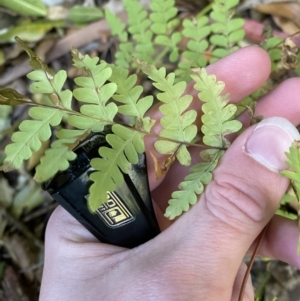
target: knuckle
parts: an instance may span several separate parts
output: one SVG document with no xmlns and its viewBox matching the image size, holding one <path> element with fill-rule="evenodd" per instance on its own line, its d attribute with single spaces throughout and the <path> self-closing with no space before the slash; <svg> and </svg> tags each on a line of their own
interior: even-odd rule
<svg viewBox="0 0 300 301">
<path fill-rule="evenodd" d="M 261 199 L 262 191 L 260 191 L 258 187 L 252 188 L 249 183 L 245 183 L 242 179 L 232 179 L 231 175 L 231 183 L 225 181 L 214 179 L 206 188 L 203 199 L 204 199 L 205 205 L 209 212 L 218 219 L 228 224 L 228 223 L 235 228 L 239 228 L 243 227 L 247 224 L 259 223 L 263 221 L 265 217 L 264 212 L 265 212 L 264 207 L 265 202 L 260 203 L 257 199 Z M 232 183 L 238 183 L 238 186 L 237 186 Z"/>
</svg>

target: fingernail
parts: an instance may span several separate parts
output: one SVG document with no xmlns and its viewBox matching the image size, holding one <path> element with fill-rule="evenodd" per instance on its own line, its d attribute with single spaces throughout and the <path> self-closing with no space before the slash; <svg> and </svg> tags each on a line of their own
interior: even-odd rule
<svg viewBox="0 0 300 301">
<path fill-rule="evenodd" d="M 287 152 L 293 141 L 300 140 L 300 135 L 298 131 L 295 126 L 286 119 L 281 117 L 272 117 L 263 120 L 257 125 L 246 142 L 245 146 L 245 150 L 248 155 L 261 164 L 271 170 L 277 172 L 286 168 L 286 160 L 285 152 Z"/>
</svg>

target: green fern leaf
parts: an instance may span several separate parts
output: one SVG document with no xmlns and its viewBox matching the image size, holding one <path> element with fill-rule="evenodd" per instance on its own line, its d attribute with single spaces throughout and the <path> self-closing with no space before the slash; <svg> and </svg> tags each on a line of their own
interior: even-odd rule
<svg viewBox="0 0 300 301">
<path fill-rule="evenodd" d="M 204 185 L 210 183 L 212 179 L 212 172 L 215 168 L 217 164 L 219 159 L 223 153 L 223 151 L 218 151 L 211 162 L 202 162 L 195 165 L 190 169 L 190 173 L 183 179 L 185 180 L 178 185 L 180 190 L 172 192 L 172 198 L 169 202 L 169 205 L 166 210 L 165 215 L 168 219 L 173 219 L 189 209 L 190 205 L 194 205 L 198 200 L 198 195 L 202 193 L 204 189 Z"/>
<path fill-rule="evenodd" d="M 74 90 L 73 93 L 74 97 L 79 101 L 86 104 L 81 105 L 80 112 L 86 116 L 72 116 L 67 120 L 70 124 L 78 129 L 90 130 L 96 132 L 102 131 L 105 124 L 112 123 L 115 116 L 118 110 L 116 103 L 107 103 L 114 94 L 117 89 L 117 85 L 114 83 L 104 83 L 109 79 L 112 74 L 112 70 L 107 63 L 103 62 L 98 63 L 100 58 L 91 58 L 87 55 L 83 56 L 77 50 L 73 49 L 72 53 L 74 65 L 76 67 L 84 70 L 87 76 L 75 78 L 75 82 L 79 87 Z"/>
<path fill-rule="evenodd" d="M 90 194 L 88 200 L 89 207 L 93 211 L 97 210 L 107 199 L 107 191 L 114 191 L 118 185 L 124 181 L 122 173 L 129 173 L 131 164 L 138 164 L 138 157 L 137 153 L 144 153 L 144 147 L 143 134 L 120 125 L 115 125 L 111 128 L 114 134 L 108 134 L 106 137 L 107 142 L 110 144 L 112 148 L 104 147 L 100 147 L 99 152 L 101 158 L 95 158 L 91 160 L 91 166 L 96 170 L 90 175 L 90 179 L 94 182 L 90 188 Z"/>
<path fill-rule="evenodd" d="M 286 163 L 290 168 L 292 170 L 287 170 L 281 171 L 281 174 L 292 181 L 292 186 L 294 190 L 297 199 L 300 205 L 300 145 L 299 141 L 295 141 L 291 146 L 288 152 L 285 153 L 288 160 Z M 298 211 L 298 226 L 300 230 L 300 208 Z M 298 253 L 300 256 L 300 238 L 299 236 L 298 245 Z"/>
<path fill-rule="evenodd" d="M 269 55 L 271 61 L 272 67 L 272 71 L 274 71 L 278 69 L 278 65 L 281 63 L 282 53 L 282 48 L 283 38 L 277 37 L 273 37 L 268 38 L 261 44 L 262 48 L 266 50 Z"/>
<path fill-rule="evenodd" d="M 115 63 L 117 66 L 121 66 L 125 68 L 129 69 L 132 61 L 132 56 L 134 51 L 132 42 L 128 42 L 128 34 L 126 30 L 126 26 L 117 16 L 113 14 L 110 10 L 106 9 L 105 12 L 105 17 L 111 29 L 112 35 L 113 35 L 117 36 L 120 42 L 119 45 L 119 50 L 116 52 L 115 57 Z"/>
<path fill-rule="evenodd" d="M 198 95 L 199 99 L 204 102 L 202 107 L 203 115 L 201 119 L 203 124 L 201 130 L 204 135 L 203 140 L 204 143 L 209 146 L 221 148 L 227 148 L 230 144 L 225 136 L 240 130 L 242 126 L 241 122 L 235 120 L 231 120 L 237 109 L 234 104 L 227 104 L 230 96 L 227 94 L 221 94 L 225 85 L 223 82 L 217 81 L 215 75 L 207 75 L 207 71 L 203 68 L 196 71 L 195 70 L 191 76 L 196 83 L 194 87 L 197 91 L 201 91 Z"/>
<path fill-rule="evenodd" d="M 239 3 L 239 0 L 215 0 L 212 6 L 212 11 L 210 15 L 212 20 L 211 29 L 214 34 L 210 38 L 210 43 L 216 46 L 212 52 L 212 58 L 209 62 L 213 62 L 235 51 L 239 48 L 237 43 L 243 40 L 245 33 L 243 29 L 244 21 L 242 18 L 233 18 L 233 13 L 232 9 Z"/>
<path fill-rule="evenodd" d="M 118 106 L 118 112 L 126 116 L 134 117 L 134 124 L 136 128 L 141 128 L 148 133 L 155 122 L 156 121 L 144 116 L 145 114 L 152 105 L 153 103 L 153 96 L 148 96 L 141 98 L 140 97 L 143 91 L 143 87 L 139 85 L 136 86 L 137 78 L 135 74 L 128 76 L 129 72 L 125 69 L 121 67 L 117 67 L 111 66 L 112 70 L 112 74 L 109 80 L 117 84 L 117 90 L 113 98 L 115 100 L 122 104 Z"/>
<path fill-rule="evenodd" d="M 198 20 L 192 20 L 185 19 L 183 22 L 183 28 L 182 35 L 190 40 L 187 45 L 187 50 L 182 53 L 183 59 L 178 65 L 178 70 L 174 73 L 178 76 L 178 81 L 190 81 L 190 69 L 197 67 L 204 67 L 208 64 L 203 54 L 207 49 L 209 45 L 207 41 L 207 36 L 210 34 L 211 30 L 210 26 L 208 24 L 209 19 L 206 17 L 202 17 Z"/>
<path fill-rule="evenodd" d="M 67 109 L 71 109 L 72 93 L 70 90 L 61 90 L 67 78 L 66 70 L 61 70 L 53 76 L 42 70 L 36 70 L 31 72 L 27 76 L 28 78 L 34 81 L 30 86 L 30 88 L 33 92 L 38 93 L 46 94 L 49 99 L 53 105 L 59 107 Z"/>
<path fill-rule="evenodd" d="M 169 58 L 171 62 L 175 62 L 179 56 L 179 52 L 177 44 L 180 42 L 182 36 L 180 32 L 174 32 L 174 30 L 180 23 L 179 19 L 177 18 L 178 10 L 175 5 L 175 0 L 153 0 L 150 4 L 151 13 L 150 18 L 153 23 L 151 26 L 152 31 L 156 36 L 153 42 L 158 45 L 163 46 L 170 52 Z"/>
<path fill-rule="evenodd" d="M 69 139 L 65 140 L 61 139 L 56 141 L 52 143 L 50 148 L 45 151 L 45 155 L 41 158 L 40 163 L 36 168 L 36 172 L 34 178 L 38 182 L 43 182 L 47 180 L 53 176 L 59 171 L 66 170 L 69 166 L 69 161 L 76 159 L 76 154 L 71 150 L 65 144 L 69 142 Z"/>
<path fill-rule="evenodd" d="M 150 31 L 150 26 L 151 22 L 147 15 L 147 11 L 143 9 L 142 4 L 137 0 L 124 0 L 124 5 L 128 15 L 128 30 L 132 37 L 135 42 L 135 51 L 131 54 L 139 59 L 150 63 L 153 59 L 152 58 L 155 52 L 152 40 L 153 34 L 151 30 Z"/>
<path fill-rule="evenodd" d="M 37 151 L 41 146 L 41 141 L 47 141 L 51 136 L 51 130 L 50 125 L 53 126 L 59 125 L 63 116 L 63 112 L 59 110 L 50 108 L 46 108 L 32 107 L 29 111 L 29 115 L 36 120 L 26 120 L 21 123 L 19 127 L 19 131 L 14 133 L 11 138 L 13 143 L 7 145 L 5 149 L 6 157 L 4 163 L 1 167 L 1 170 L 8 171 L 21 167 L 23 161 L 29 159 L 31 156 L 33 151 Z"/>
<path fill-rule="evenodd" d="M 175 74 L 171 73 L 166 76 L 166 68 L 161 68 L 158 70 L 153 66 L 146 63 L 140 63 L 140 67 L 145 74 L 152 80 L 155 87 L 163 93 L 157 93 L 157 98 L 164 104 L 159 107 L 164 116 L 162 117 L 160 122 L 163 128 L 160 133 L 159 136 L 163 138 L 167 138 L 155 142 L 155 147 L 157 151 L 163 154 L 176 154 L 176 157 L 182 165 L 190 165 L 191 161 L 191 157 L 184 143 L 189 143 L 197 136 L 197 127 L 192 123 L 195 121 L 197 114 L 195 110 L 187 110 L 189 107 L 193 99 L 191 95 L 184 95 L 187 84 L 184 82 L 174 83 L 175 79 Z M 173 141 L 165 141 L 167 140 L 173 140 Z M 180 141 L 180 143 L 175 141 Z"/>
<path fill-rule="evenodd" d="M 128 36 L 126 30 L 125 31 L 126 25 L 119 18 L 108 9 L 105 9 L 105 18 L 109 25 L 111 30 L 112 35 L 114 35 L 118 37 L 121 42 L 125 42 L 128 40 Z"/>
</svg>

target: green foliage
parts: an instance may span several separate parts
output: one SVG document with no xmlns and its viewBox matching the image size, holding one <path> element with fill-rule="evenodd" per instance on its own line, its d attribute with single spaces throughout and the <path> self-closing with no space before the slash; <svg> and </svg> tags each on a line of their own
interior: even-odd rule
<svg viewBox="0 0 300 301">
<path fill-rule="evenodd" d="M 272 71 L 275 71 L 277 68 L 279 63 L 280 63 L 282 55 L 282 45 L 283 39 L 279 37 L 274 37 L 272 36 L 268 38 L 260 45 L 268 52 L 271 61 L 272 67 Z"/>
<path fill-rule="evenodd" d="M 212 52 L 212 57 L 210 61 L 211 63 L 227 55 L 232 52 L 236 51 L 239 47 L 237 45 L 239 41 L 243 40 L 245 33 L 243 29 L 244 21 L 242 18 L 233 18 L 233 13 L 232 9 L 239 3 L 239 0 L 214 0 L 212 7 L 212 11 L 210 16 L 213 21 L 211 25 L 211 29 L 214 34 L 210 38 L 210 43 L 216 46 Z"/>
<path fill-rule="evenodd" d="M 137 0 L 124 0 L 124 5 L 128 15 L 128 30 L 131 35 L 133 40 L 134 40 L 135 44 L 134 56 L 139 59 L 148 62 L 152 62 L 154 53 L 154 49 L 152 40 L 153 34 L 151 30 L 150 31 L 150 26 L 151 22 L 147 15 L 147 11 L 143 9 L 141 3 Z"/>
<path fill-rule="evenodd" d="M 211 28 L 208 24 L 209 19 L 205 15 L 197 20 L 195 19 L 191 20 L 185 19 L 183 22 L 183 29 L 182 34 L 184 37 L 189 39 L 187 46 L 187 50 L 184 51 L 182 55 L 183 59 L 178 65 L 178 69 L 176 71 L 176 75 L 182 80 L 187 82 L 191 79 L 190 76 L 190 69 L 197 67 L 206 67 L 207 61 L 204 56 L 204 52 L 208 49 L 209 45 L 207 38 L 211 32 Z"/>
<path fill-rule="evenodd" d="M 169 58 L 171 62 L 175 62 L 178 58 L 179 52 L 177 45 L 182 37 L 180 32 L 174 32 L 174 29 L 181 23 L 177 17 L 178 10 L 175 6 L 175 0 L 152 0 L 150 4 L 151 13 L 150 18 L 152 21 L 151 29 L 156 36 L 153 42 L 159 45 L 164 46 L 166 50 L 171 52 Z"/>
<path fill-rule="evenodd" d="M 190 169 L 190 173 L 184 178 L 184 181 L 179 184 L 179 190 L 172 193 L 172 198 L 169 202 L 169 205 L 166 210 L 165 216 L 170 219 L 173 219 L 189 209 L 190 205 L 193 205 L 197 203 L 199 195 L 203 192 L 205 185 L 211 182 L 212 178 L 212 172 L 215 168 L 217 164 L 219 159 L 223 153 L 222 151 L 218 151 L 210 162 L 202 162 L 195 165 Z"/>
<path fill-rule="evenodd" d="M 143 63 L 139 65 L 143 72 L 153 81 L 153 85 L 162 93 L 157 94 L 157 99 L 163 103 L 159 109 L 164 116 L 161 118 L 160 122 L 163 128 L 160 133 L 160 137 L 167 138 L 173 141 L 166 141 L 165 139 L 159 140 L 155 142 L 155 147 L 157 151 L 163 154 L 175 154 L 179 162 L 183 165 L 190 165 L 191 161 L 191 156 L 187 149 L 186 143 L 193 141 L 197 134 L 197 127 L 192 123 L 195 121 L 197 114 L 195 110 L 187 110 L 189 107 L 193 99 L 191 95 L 184 95 L 186 88 L 186 82 L 180 82 L 174 85 L 175 78 L 175 74 L 171 73 L 166 76 L 166 69 L 162 67 L 158 71 L 154 66 Z M 174 141 L 181 141 L 179 143 Z"/>
<path fill-rule="evenodd" d="M 285 205 L 289 203 L 295 199 L 295 196 L 288 193 L 286 193 L 283 197 L 280 203 L 280 205 L 278 209 L 276 210 L 276 214 L 293 220 L 297 220 L 297 215 L 288 211 L 284 208 Z"/>
<path fill-rule="evenodd" d="M 187 211 L 189 207 L 197 202 L 197 195 L 203 193 L 204 185 L 209 183 L 212 178 L 212 173 L 224 151 L 218 149 L 228 148 L 230 144 L 226 137 L 229 133 L 234 133 L 240 130 L 242 125 L 239 121 L 231 119 L 236 110 L 235 104 L 228 104 L 229 98 L 229 94 L 221 94 L 224 88 L 224 83 L 216 80 L 215 75 L 207 75 L 206 70 L 203 68 L 194 71 L 191 76 L 195 83 L 194 88 L 201 93 L 198 94 L 199 99 L 204 102 L 202 108 L 203 114 L 201 119 L 203 124 L 201 128 L 203 135 L 203 142 L 208 146 L 217 148 L 201 151 L 200 156 L 205 162 L 198 163 L 191 168 L 189 174 L 185 177 L 184 181 L 179 184 L 179 191 L 172 192 L 172 198 L 166 211 L 166 217 L 172 219 L 179 215 L 184 211 Z"/>
<path fill-rule="evenodd" d="M 177 30 L 180 24 L 174 0 L 151 0 L 149 15 L 137 0 L 124 0 L 124 5 L 128 15 L 128 26 L 108 10 L 105 10 L 105 17 L 109 24 L 112 32 L 119 40 L 119 48 L 115 56 L 115 66 L 95 58 L 84 56 L 75 49 L 72 50 L 73 65 L 83 73 L 73 80 L 77 86 L 73 92 L 63 89 L 66 78 L 66 71 L 60 71 L 54 74 L 22 41 L 18 40 L 30 56 L 30 64 L 35 70 L 28 75 L 32 81 L 31 88 L 34 92 L 44 94 L 50 100 L 48 105 L 37 105 L 25 97 L 10 89 L 0 90 L 0 103 L 7 104 L 29 103 L 35 106 L 28 111 L 32 119 L 21 122 L 20 131 L 12 136 L 13 143 L 7 146 L 4 169 L 18 168 L 41 145 L 41 141 L 48 140 L 51 136 L 51 127 L 60 126 L 56 131 L 56 139 L 45 153 L 36 169 L 35 180 L 45 181 L 54 175 L 57 171 L 67 169 L 70 161 L 76 159 L 76 154 L 72 151 L 78 143 L 92 132 L 101 132 L 106 125 L 111 125 L 112 133 L 107 135 L 106 139 L 110 147 L 100 147 L 99 158 L 92 159 L 91 164 L 95 171 L 89 176 L 93 183 L 90 188 L 89 203 L 91 210 L 96 210 L 107 198 L 106 192 L 115 190 L 123 181 L 123 174 L 129 172 L 131 164 L 137 163 L 138 154 L 145 152 L 144 137 L 149 134 L 155 121 L 146 116 L 147 112 L 154 104 L 153 96 L 145 94 L 143 86 L 138 84 L 139 72 L 132 73 L 133 68 L 146 74 L 157 91 L 156 102 L 160 102 L 159 110 L 163 116 L 160 121 L 162 128 L 154 145 L 157 151 L 171 159 L 176 157 L 181 165 L 191 166 L 191 158 L 189 147 L 200 139 L 209 148 L 200 152 L 200 162 L 190 168 L 190 172 L 180 184 L 178 191 L 173 192 L 166 214 L 171 219 L 179 215 L 197 202 L 198 196 L 212 179 L 212 173 L 224 151 L 230 144 L 226 135 L 238 132 L 241 128 L 241 123 L 233 119 L 246 108 L 255 120 L 255 95 L 239 104 L 239 112 L 235 104 L 228 104 L 229 95 L 223 93 L 224 83 L 216 80 L 215 75 L 208 75 L 203 67 L 207 64 L 234 51 L 244 35 L 242 19 L 233 17 L 237 0 L 215 0 L 212 5 L 211 24 L 208 17 L 204 16 L 194 19 L 185 19 L 182 23 L 182 33 Z M 187 81 L 191 78 L 195 81 L 194 89 L 199 92 L 198 97 L 202 103 L 202 126 L 199 132 L 195 124 L 197 112 L 190 108 L 194 96 L 186 94 Z M 161 64 L 166 55 L 169 55 L 169 61 L 178 63 L 173 65 L 175 72 L 168 73 L 165 67 L 157 68 L 151 64 Z M 265 49 L 270 52 L 270 57 L 279 58 L 272 51 L 278 40 L 269 39 L 264 42 Z M 182 52 L 180 61 L 178 44 L 182 37 L 188 39 L 187 49 Z M 79 103 L 80 111 L 74 111 L 71 104 L 73 96 Z M 116 114 L 120 114 L 122 120 L 127 121 L 122 125 L 115 123 Z M 68 124 L 67 128 L 60 128 L 63 116 Z M 74 8 L 75 16 L 79 10 Z"/>
<path fill-rule="evenodd" d="M 205 68 L 193 72 L 192 77 L 195 82 L 194 88 L 201 93 L 198 94 L 199 99 L 204 102 L 202 107 L 203 115 L 201 119 L 203 124 L 201 130 L 204 135 L 203 141 L 206 145 L 219 148 L 228 148 L 230 144 L 226 137 L 226 135 L 237 132 L 242 128 L 242 123 L 236 120 L 231 120 L 237 109 L 234 104 L 227 104 L 229 100 L 229 94 L 221 94 L 224 88 L 224 82 L 217 81 L 215 75 L 207 75 Z"/>
<path fill-rule="evenodd" d="M 1 6 L 5 7 L 19 14 L 26 16 L 45 16 L 47 13 L 47 9 L 46 7 L 41 0 L 29 0 L 23 1 L 25 0 L 1 0 L 0 5 Z"/>
<path fill-rule="evenodd" d="M 1 167 L 2 170 L 7 171 L 19 168 L 22 165 L 23 161 L 29 159 L 31 156 L 33 151 L 37 151 L 41 146 L 41 141 L 47 141 L 51 136 L 51 132 L 50 125 L 53 126 L 60 124 L 63 114 L 60 110 L 49 108 L 38 108 L 34 107 L 30 109 L 29 114 L 32 117 L 36 120 L 26 120 L 21 123 L 19 127 L 19 131 L 14 133 L 11 138 L 13 143 L 6 146 L 5 150 L 6 156 L 4 163 Z"/>
<path fill-rule="evenodd" d="M 111 148 L 105 147 L 101 147 L 99 150 L 99 154 L 102 158 L 95 158 L 91 160 L 91 165 L 96 171 L 91 174 L 90 179 L 95 182 L 90 187 L 89 205 L 92 211 L 97 210 L 107 199 L 107 191 L 114 191 L 118 185 L 124 182 L 122 173 L 129 173 L 130 169 L 130 164 L 138 164 L 138 153 L 144 153 L 144 147 L 143 134 L 117 124 L 112 127 L 113 134 L 108 134 L 106 137 L 107 142 L 111 145 Z"/>
<path fill-rule="evenodd" d="M 292 181 L 292 188 L 293 188 L 297 199 L 300 204 L 300 143 L 296 140 L 292 145 L 289 150 L 289 152 L 286 152 L 286 156 L 288 160 L 286 163 L 290 168 L 292 170 L 287 170 L 281 171 L 281 174 Z M 299 237 L 298 246 L 298 253 L 300 256 L 300 239 Z M 300 210 L 298 210 L 298 222 L 299 220 Z M 299 227 L 300 229 L 300 225 L 299 223 Z"/>
<path fill-rule="evenodd" d="M 100 58 L 91 58 L 87 55 L 83 56 L 76 50 L 74 48 L 72 52 L 73 58 L 74 66 L 85 71 L 85 76 L 75 78 L 75 82 L 79 87 L 74 90 L 73 93 L 74 97 L 83 104 L 80 109 L 80 112 L 85 116 L 71 116 L 68 121 L 73 126 L 79 129 L 92 131 L 95 132 L 99 132 L 103 130 L 105 124 L 112 122 L 118 110 L 117 105 L 112 102 L 107 103 L 108 101 L 113 95 L 117 89 L 117 85 L 114 83 L 105 83 L 110 77 L 112 73 L 112 70 L 105 61 L 98 64 Z"/>
<path fill-rule="evenodd" d="M 133 45 L 132 43 L 128 41 L 128 34 L 126 30 L 125 31 L 126 26 L 120 19 L 109 10 L 105 8 L 105 18 L 109 25 L 110 26 L 112 35 L 114 35 L 118 37 L 119 41 L 119 48 L 115 55 L 115 63 L 117 66 L 121 66 L 127 69 L 130 67 L 132 60 L 133 49 Z"/>
<path fill-rule="evenodd" d="M 15 37 L 18 36 L 23 40 L 26 42 L 36 42 L 43 38 L 47 32 L 53 29 L 53 28 L 62 27 L 62 26 L 65 22 L 64 21 L 48 20 L 43 20 L 41 21 L 37 21 L 29 23 L 21 24 L 17 26 L 12 27 L 6 31 L 1 32 L 0 35 L 0 44 L 9 43 L 15 42 L 14 41 Z"/>
<path fill-rule="evenodd" d="M 150 119 L 149 117 L 144 117 L 145 114 L 152 105 L 153 103 L 153 96 L 150 95 L 145 97 L 141 98 L 140 97 L 143 91 L 143 87 L 139 85 L 136 85 L 137 79 L 137 75 L 133 74 L 128 77 L 129 71 L 120 67 L 111 66 L 112 70 L 112 74 L 109 80 L 117 84 L 117 89 L 115 94 L 112 98 L 118 102 L 121 103 L 118 107 L 118 112 L 123 115 L 129 117 L 133 117 L 134 121 L 131 125 L 135 125 L 136 128 L 140 128 L 147 132 L 150 132 L 150 130 L 155 121 Z"/>
<path fill-rule="evenodd" d="M 101 19 L 103 16 L 103 10 L 97 7 L 91 6 L 76 5 L 69 9 L 68 16 L 68 20 L 69 18 L 72 22 L 79 23 L 85 23 Z"/>
<path fill-rule="evenodd" d="M 31 107 L 28 114 L 34 119 L 22 121 L 19 127 L 19 131 L 15 132 L 12 136 L 13 143 L 8 145 L 5 149 L 6 156 L 3 166 L 1 167 L 5 172 L 13 169 L 19 168 L 23 162 L 31 157 L 33 151 L 37 151 L 41 146 L 41 141 L 47 141 L 51 136 L 51 130 L 50 126 L 55 126 L 60 124 L 64 113 L 60 109 L 65 108 L 69 109 L 70 107 L 72 94 L 70 90 L 62 90 L 62 87 L 66 79 L 66 72 L 62 70 L 53 75 L 46 65 L 36 59 L 31 52 L 31 64 L 37 69 L 29 73 L 28 76 L 33 82 L 30 87 L 33 92 L 46 94 L 51 101 L 52 107 Z"/>
</svg>

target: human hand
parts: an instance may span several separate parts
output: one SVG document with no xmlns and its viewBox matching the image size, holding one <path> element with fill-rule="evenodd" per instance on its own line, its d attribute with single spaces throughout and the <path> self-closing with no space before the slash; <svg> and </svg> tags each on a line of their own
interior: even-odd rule
<svg viewBox="0 0 300 301">
<path fill-rule="evenodd" d="M 100 243 L 80 224 L 62 208 L 58 207 L 52 215 L 47 227 L 44 271 L 40 297 L 40 301 L 123 300 L 190 300 L 237 300 L 243 276 L 246 269 L 242 261 L 245 255 L 252 247 L 255 240 L 267 223 L 271 221 L 259 252 L 260 255 L 281 260 L 300 268 L 300 259 L 297 255 L 298 228 L 295 222 L 273 215 L 288 185 L 288 180 L 279 175 L 278 171 L 285 168 L 285 153 L 293 140 L 299 136 L 294 127 L 289 127 L 283 119 L 277 118 L 267 120 L 244 131 L 233 143 L 222 158 L 218 167 L 214 172 L 214 179 L 206 188 L 198 203 L 172 224 L 163 217 L 167 201 L 187 173 L 189 168 L 181 166 L 175 162 L 164 179 L 156 182 L 154 168 L 150 159 L 148 163 L 150 185 L 159 223 L 164 231 L 152 240 L 134 249 L 128 249 Z M 217 75 L 217 79 L 225 82 L 225 89 L 231 96 L 231 102 L 237 102 L 257 89 L 268 78 L 270 71 L 270 63 L 267 54 L 259 47 L 248 47 L 238 51 L 208 67 L 208 73 Z M 258 102 L 256 113 L 265 117 L 280 116 L 285 118 L 295 125 L 300 124 L 300 79 L 288 79 Z M 244 301 L 254 299 L 251 281 L 247 282 Z M 246 127 L 249 123 L 248 114 L 241 114 L 240 119 Z M 146 149 L 154 152 L 152 138 L 146 140 Z M 193 163 L 199 161 L 199 149 L 194 149 Z M 152 118 L 160 118 L 159 113 L 153 109 L 150 113 Z M 199 101 L 192 104 L 201 115 Z M 191 83 L 188 89 L 196 95 Z M 154 130 L 158 130 L 158 124 Z"/>
</svg>

